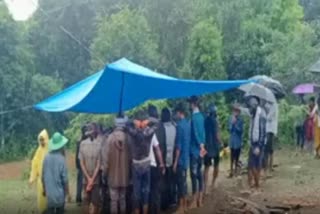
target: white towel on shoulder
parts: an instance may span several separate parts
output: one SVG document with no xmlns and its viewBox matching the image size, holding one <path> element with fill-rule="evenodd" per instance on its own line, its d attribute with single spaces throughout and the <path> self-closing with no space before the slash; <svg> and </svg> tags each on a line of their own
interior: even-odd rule
<svg viewBox="0 0 320 214">
<path fill-rule="evenodd" d="M 251 141 L 250 143 L 255 142 L 259 142 L 260 138 L 260 116 L 262 113 L 262 109 L 259 107 L 258 107 L 255 114 L 254 118 L 251 119 L 250 125 L 249 134 Z"/>
</svg>

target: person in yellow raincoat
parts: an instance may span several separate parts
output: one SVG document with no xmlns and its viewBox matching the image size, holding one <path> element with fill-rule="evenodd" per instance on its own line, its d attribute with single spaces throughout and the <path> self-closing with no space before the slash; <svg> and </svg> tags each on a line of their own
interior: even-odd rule
<svg viewBox="0 0 320 214">
<path fill-rule="evenodd" d="M 45 212 L 47 208 L 47 200 L 46 198 L 43 194 L 43 187 L 41 177 L 42 179 L 42 167 L 44 159 L 48 151 L 48 147 L 49 137 L 48 133 L 46 130 L 42 130 L 39 135 L 38 138 L 39 146 L 32 160 L 32 166 L 30 175 L 29 184 L 32 185 L 36 180 L 37 184 L 37 204 L 38 210 L 41 214 Z"/>
</svg>

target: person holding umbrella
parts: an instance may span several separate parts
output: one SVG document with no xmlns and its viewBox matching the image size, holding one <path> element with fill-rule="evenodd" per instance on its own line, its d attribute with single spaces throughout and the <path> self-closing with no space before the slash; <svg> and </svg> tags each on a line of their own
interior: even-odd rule
<svg viewBox="0 0 320 214">
<path fill-rule="evenodd" d="M 260 185 L 260 173 L 262 164 L 263 152 L 263 147 L 265 142 L 266 128 L 266 120 L 263 114 L 263 110 L 260 106 L 260 99 L 254 96 L 249 96 L 247 102 L 249 108 L 250 114 L 250 127 L 249 132 L 250 148 L 249 152 L 248 171 L 248 181 L 249 185 L 259 189 Z M 254 184 L 252 184 L 252 180 L 254 180 Z"/>
</svg>

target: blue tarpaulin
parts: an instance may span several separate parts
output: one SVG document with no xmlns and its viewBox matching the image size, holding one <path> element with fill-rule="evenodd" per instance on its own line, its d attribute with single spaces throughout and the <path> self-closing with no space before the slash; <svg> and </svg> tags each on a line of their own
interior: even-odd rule
<svg viewBox="0 0 320 214">
<path fill-rule="evenodd" d="M 199 95 L 224 91 L 238 87 L 243 84 L 251 82 L 247 80 L 231 81 L 200 81 L 179 79 L 158 73 L 123 58 L 108 65 L 102 70 L 58 93 L 35 105 L 35 109 L 51 112 L 57 112 L 68 111 L 88 113 L 117 113 L 131 109 L 147 100 L 171 98 L 181 98 L 193 95 Z"/>
</svg>

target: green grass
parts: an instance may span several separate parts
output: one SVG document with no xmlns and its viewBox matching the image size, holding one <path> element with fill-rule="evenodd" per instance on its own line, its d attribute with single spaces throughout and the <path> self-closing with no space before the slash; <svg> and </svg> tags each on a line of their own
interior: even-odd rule
<svg viewBox="0 0 320 214">
<path fill-rule="evenodd" d="M 16 180 L 0 180 L 0 214 L 10 214 L 12 213 L 17 214 L 34 213 L 38 213 L 37 212 L 36 184 L 31 187 L 28 184 L 28 180 L 24 179 L 18 179 Z M 74 202 L 73 202 L 69 204 L 68 203 L 66 208 L 68 213 L 79 213 L 79 209 Z M 75 173 L 72 171 L 70 175 L 70 186 L 72 193 L 76 192 L 75 191 Z M 75 199 L 75 195 L 76 194 L 72 194 L 73 200 Z"/>
</svg>

